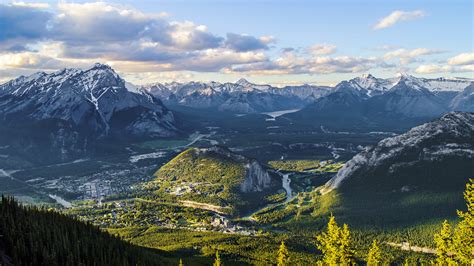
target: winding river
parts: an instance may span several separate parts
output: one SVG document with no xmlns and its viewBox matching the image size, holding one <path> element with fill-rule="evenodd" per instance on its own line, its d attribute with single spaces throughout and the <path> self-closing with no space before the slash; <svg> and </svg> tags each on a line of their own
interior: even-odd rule
<svg viewBox="0 0 474 266">
<path fill-rule="evenodd" d="M 284 202 L 289 202 L 292 198 L 292 190 L 290 186 L 291 180 L 289 177 L 290 174 L 288 173 L 284 174 L 282 174 L 282 186 L 285 190 L 287 194 L 286 201 Z"/>
</svg>

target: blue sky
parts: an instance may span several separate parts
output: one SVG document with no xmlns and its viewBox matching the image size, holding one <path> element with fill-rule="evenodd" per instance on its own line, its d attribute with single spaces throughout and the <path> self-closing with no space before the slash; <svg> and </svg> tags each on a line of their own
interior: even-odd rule
<svg viewBox="0 0 474 266">
<path fill-rule="evenodd" d="M 368 72 L 381 77 L 390 77 L 400 72 L 429 77 L 473 77 L 474 65 L 473 40 L 473 1 L 375 1 L 217 1 L 178 0 L 172 1 L 120 1 L 92 2 L 86 1 L 62 2 L 54 1 L 16 2 L 0 0 L 0 23 L 10 28 L 0 35 L 0 81 L 37 71 L 52 71 L 65 67 L 86 67 L 96 61 L 110 64 L 127 79 L 135 83 L 199 80 L 234 81 L 241 77 L 260 83 L 270 83 L 278 85 L 308 83 L 329 85 Z"/>
</svg>

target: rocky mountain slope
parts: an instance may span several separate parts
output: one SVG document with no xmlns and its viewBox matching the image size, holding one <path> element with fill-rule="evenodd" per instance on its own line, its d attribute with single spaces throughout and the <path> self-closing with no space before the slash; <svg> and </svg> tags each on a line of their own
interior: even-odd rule
<svg viewBox="0 0 474 266">
<path fill-rule="evenodd" d="M 281 187 L 281 177 L 270 172 L 257 161 L 232 152 L 225 147 L 214 146 L 209 148 L 191 148 L 183 152 L 162 167 L 155 173 L 156 179 L 148 185 L 152 191 L 157 189 L 157 193 L 166 198 L 171 197 L 178 201 L 187 202 L 196 202 L 196 204 L 208 204 L 222 210 L 223 213 L 240 213 L 265 203 L 264 197 L 270 193 Z"/>
<path fill-rule="evenodd" d="M 410 168 L 415 169 L 418 164 L 430 163 L 441 163 L 447 160 L 459 161 L 459 168 L 470 169 L 470 173 L 466 173 L 465 180 L 470 176 L 474 175 L 474 113 L 457 112 L 453 112 L 445 115 L 441 118 L 414 128 L 406 133 L 393 137 L 382 140 L 377 145 L 358 154 L 345 164 L 335 177 L 328 182 L 328 188 L 333 189 L 340 187 L 345 181 L 368 178 L 376 173 L 380 174 L 379 179 L 386 179 L 390 176 L 397 176 L 400 172 Z M 429 185 L 429 180 L 419 180 L 421 177 L 413 176 L 401 187 L 391 189 L 401 190 L 424 182 Z M 461 165 L 463 161 L 471 163 L 467 165 Z M 452 177 L 446 177 L 447 179 L 452 180 Z M 458 170 L 452 169 L 454 173 Z"/>
<path fill-rule="evenodd" d="M 403 134 L 382 140 L 375 146 L 367 149 L 356 155 L 339 170 L 336 176 L 331 179 L 323 186 L 318 189 L 322 196 L 321 201 L 328 202 L 328 207 L 319 211 L 330 212 L 345 221 L 351 221 L 352 225 L 374 228 L 389 229 L 411 226 L 423 227 L 420 232 L 425 232 L 426 226 L 440 223 L 445 219 L 451 219 L 457 216 L 455 210 L 461 210 L 466 207 L 462 195 L 469 178 L 474 176 L 474 113 L 451 112 L 440 118 L 416 127 Z"/>
<path fill-rule="evenodd" d="M 57 154 L 61 160 L 66 160 L 80 154 L 86 154 L 95 140 L 108 138 L 165 137 L 176 135 L 177 130 L 174 124 L 173 114 L 156 98 L 147 92 L 133 87 L 127 86 L 124 80 L 108 65 L 96 64 L 87 70 L 75 69 L 65 69 L 49 74 L 41 72 L 27 77 L 22 76 L 0 86 L 0 133 L 6 145 L 18 145 L 20 149 L 28 149 L 43 145 L 45 149 Z"/>
</svg>

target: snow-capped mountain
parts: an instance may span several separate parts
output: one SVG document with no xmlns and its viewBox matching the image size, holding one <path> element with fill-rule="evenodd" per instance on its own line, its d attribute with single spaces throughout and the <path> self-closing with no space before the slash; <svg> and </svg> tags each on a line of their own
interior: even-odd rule
<svg viewBox="0 0 474 266">
<path fill-rule="evenodd" d="M 474 81 L 467 79 L 447 79 L 443 78 L 433 79 L 420 78 L 400 73 L 397 77 L 386 79 L 379 79 L 369 74 L 346 81 L 340 82 L 332 91 L 316 100 L 298 112 L 286 115 L 285 116 L 303 123 L 310 121 L 314 124 L 346 129 L 355 127 L 362 128 L 400 130 L 400 128 L 408 128 L 451 111 L 456 110 L 474 110 L 474 105 L 470 99 L 469 87 Z"/>
<path fill-rule="evenodd" d="M 160 101 L 147 92 L 133 86 L 128 85 L 113 69 L 106 65 L 96 63 L 92 68 L 84 70 L 78 69 L 64 69 L 50 74 L 39 73 L 26 77 L 22 76 L 0 86 L 0 119 L 9 124 L 18 124 L 26 121 L 59 120 L 67 122 L 82 132 L 100 137 L 116 134 L 136 136 L 170 136 L 176 133 L 173 115 Z"/>
<path fill-rule="evenodd" d="M 240 79 L 235 83 L 224 83 L 212 82 L 206 83 L 200 82 L 178 83 L 159 83 L 143 86 L 143 89 L 148 91 L 163 101 L 168 105 L 198 108 L 215 108 L 219 110 L 224 111 L 243 113 L 251 113 L 280 110 L 285 109 L 300 108 L 308 103 L 326 94 L 330 91 L 330 87 L 322 87 L 307 85 L 279 88 L 268 85 L 260 85 L 252 83 L 244 79 Z"/>
<path fill-rule="evenodd" d="M 450 175 L 467 174 L 460 180 L 461 188 L 464 180 L 474 173 L 474 113 L 460 112 L 451 112 L 438 119 L 416 127 L 403 134 L 382 140 L 374 147 L 365 150 L 355 156 L 340 169 L 336 176 L 327 183 L 324 192 L 344 186 L 346 182 L 353 181 L 358 183 L 371 182 L 385 186 L 390 185 L 391 189 L 404 190 L 416 189 L 422 182 L 437 182 L 434 177 L 440 174 Z M 430 167 L 425 166 L 429 164 L 446 169 L 439 171 L 430 171 Z M 454 177 L 445 176 L 447 182 Z M 404 184 L 396 188 L 395 184 Z M 425 176 L 432 179 L 424 180 Z M 420 173 L 419 169 L 424 169 Z M 420 167 L 423 163 L 424 167 Z"/>
<path fill-rule="evenodd" d="M 387 79 L 377 78 L 369 74 L 365 74 L 359 77 L 349 80 L 349 83 L 356 89 L 361 90 L 367 94 L 370 97 L 382 94 L 388 91 L 402 80 L 409 86 L 413 88 L 424 88 L 435 94 L 442 92 L 453 92 L 457 93 L 462 91 L 466 87 L 470 85 L 473 81 L 468 79 L 460 78 L 441 78 L 431 79 L 415 77 L 404 73 L 398 73 L 396 77 Z"/>
<path fill-rule="evenodd" d="M 320 111 L 324 109 L 333 110 L 346 106 L 351 106 L 350 111 L 352 109 L 355 96 L 358 102 L 383 95 L 400 97 L 402 92 L 399 87 L 402 81 L 406 87 L 414 90 L 405 90 L 407 94 L 403 99 L 393 100 L 387 99 L 388 103 L 382 111 L 390 111 L 397 110 L 397 113 L 411 113 L 410 116 L 420 117 L 437 115 L 449 109 L 449 102 L 466 87 L 474 81 L 467 79 L 448 79 L 444 78 L 432 79 L 419 78 L 405 74 L 399 74 L 395 77 L 386 79 L 377 78 L 370 74 L 365 74 L 347 81 L 343 81 L 333 88 L 325 86 L 302 85 L 298 86 L 288 86 L 280 88 L 269 85 L 260 85 L 252 83 L 245 79 L 241 79 L 234 83 L 205 82 L 174 83 L 158 83 L 142 87 L 169 105 L 176 106 L 184 106 L 196 108 L 215 108 L 222 111 L 249 113 L 302 108 L 308 105 L 312 105 L 311 109 Z M 424 95 L 431 100 L 409 99 L 416 92 L 425 91 Z M 332 99 L 337 100 L 332 108 L 331 106 Z M 436 102 L 440 102 L 443 107 L 439 107 Z M 425 109 L 417 113 L 418 108 Z M 427 104 L 427 106 L 417 106 L 420 104 Z M 325 105 L 313 108 L 319 104 Z M 343 101 L 346 96 L 347 102 Z"/>
<path fill-rule="evenodd" d="M 384 93 L 373 97 L 368 100 L 367 104 L 370 109 L 370 113 L 373 115 L 377 113 L 385 114 L 400 115 L 407 117 L 435 117 L 447 112 L 448 108 L 445 102 L 427 89 L 409 77 L 401 77 L 399 81 L 391 88 Z"/>
<path fill-rule="evenodd" d="M 394 86 L 394 79 L 382 79 L 376 78 L 370 74 L 364 74 L 364 75 L 352 79 L 346 82 L 342 82 L 336 86 L 336 88 L 345 89 L 351 88 L 357 91 L 362 95 L 368 98 L 373 96 L 382 94 L 387 91 Z"/>
</svg>

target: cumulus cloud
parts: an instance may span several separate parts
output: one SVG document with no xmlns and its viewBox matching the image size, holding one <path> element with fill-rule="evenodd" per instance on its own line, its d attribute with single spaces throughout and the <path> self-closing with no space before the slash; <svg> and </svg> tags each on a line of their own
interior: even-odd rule
<svg viewBox="0 0 474 266">
<path fill-rule="evenodd" d="M 2 29 L 0 31 L 0 42 L 4 42 L 14 40 L 20 42 L 36 40 L 43 38 L 48 34 L 47 25 L 48 21 L 53 17 L 51 13 L 35 7 L 19 5 L 0 5 L 0 25 Z"/>
<path fill-rule="evenodd" d="M 470 65 L 474 64 L 474 53 L 462 53 L 460 54 L 448 59 L 448 64 L 453 65 Z"/>
<path fill-rule="evenodd" d="M 42 10 L 48 6 L 37 4 L 27 4 L 20 2 L 8 5 L 0 5 L 0 25 L 9 25 L 6 30 L 0 31 L 0 47 L 2 52 L 29 52 L 24 40 L 36 47 L 40 44 L 43 46 L 42 51 L 37 51 L 37 55 L 30 53 L 26 54 L 8 55 L 9 59 L 22 57 L 32 60 L 38 61 L 42 54 L 53 52 L 55 57 L 70 60 L 90 59 L 106 61 L 115 61 L 140 62 L 162 69 L 203 71 L 217 71 L 221 68 L 233 64 L 256 62 L 260 60 L 266 60 L 266 56 L 259 51 L 269 49 L 268 45 L 274 41 L 274 37 L 268 36 L 257 37 L 241 34 L 227 34 L 227 39 L 210 32 L 206 26 L 189 21 L 168 21 L 167 16 L 162 14 L 146 13 L 127 6 L 117 5 L 105 2 L 75 3 L 59 2 L 53 11 Z M 54 49 L 45 50 L 45 43 Z"/>
<path fill-rule="evenodd" d="M 236 51 L 243 52 L 251 51 L 256 50 L 265 50 L 269 49 L 268 45 L 273 42 L 274 42 L 274 38 L 271 36 L 263 36 L 259 38 L 250 35 L 244 34 L 227 33 L 226 37 L 226 41 L 225 43 L 227 47 Z"/>
<path fill-rule="evenodd" d="M 421 10 L 410 11 L 406 11 L 396 10 L 398 11 L 394 11 L 389 15 L 379 20 L 379 22 L 374 25 L 373 29 L 377 30 L 384 29 L 390 27 L 399 22 L 417 19 L 426 16 L 425 12 Z"/>
<path fill-rule="evenodd" d="M 412 63 L 418 61 L 420 57 L 430 55 L 436 54 L 443 53 L 443 51 L 430 49 L 426 48 L 417 48 L 412 50 L 402 49 L 399 49 L 388 52 L 383 55 L 384 60 L 390 60 L 396 58 L 398 58 L 403 65 Z"/>
<path fill-rule="evenodd" d="M 379 59 L 373 57 L 365 58 L 361 57 L 341 56 L 332 57 L 330 56 L 319 56 L 312 54 L 309 55 L 296 52 L 297 51 L 286 51 L 279 57 L 274 60 L 269 61 L 238 65 L 226 70 L 228 72 L 244 72 L 252 74 L 265 74 L 269 75 L 294 74 L 319 74 L 342 73 L 353 73 L 366 71 L 374 67 L 379 63 Z"/>
<path fill-rule="evenodd" d="M 250 75 L 355 73 L 368 71 L 374 68 L 392 68 L 423 61 L 424 56 L 440 53 L 443 51 L 421 48 L 410 50 L 389 46 L 379 49 L 385 53 L 377 57 L 365 57 L 345 55 L 335 55 L 337 47 L 331 44 L 318 44 L 308 47 L 289 47 L 271 50 L 276 40 L 273 36 L 254 36 L 246 34 L 227 33 L 224 37 L 214 33 L 206 26 L 190 21 L 172 21 L 166 14 L 143 12 L 132 7 L 104 2 L 69 3 L 61 1 L 57 4 L 51 4 L 15 2 L 7 5 L 0 5 L 0 26 L 9 25 L 0 29 L 0 68 L 10 76 L 12 68 L 18 73 L 25 73 L 34 70 L 52 70 L 65 67 L 84 67 L 98 61 L 110 64 L 123 74 L 137 80 L 155 78 L 163 80 L 182 79 L 190 79 L 189 72 L 243 73 Z M 449 59 L 448 63 L 452 68 L 427 63 L 418 67 L 416 73 L 431 73 L 447 71 L 472 71 L 473 54 L 465 53 Z M 419 13 L 398 11 L 404 14 L 392 15 L 379 22 L 381 28 L 390 26 L 397 22 L 421 16 Z M 159 72 L 167 73 L 162 75 L 154 74 Z M 178 73 L 188 73 L 183 76 Z"/>
<path fill-rule="evenodd" d="M 430 65 L 422 65 L 418 66 L 415 70 L 416 73 L 421 74 L 443 73 L 447 72 L 450 72 L 454 69 L 450 66 L 444 65 L 428 64 Z"/>
<path fill-rule="evenodd" d="M 309 48 L 310 52 L 315 55 L 325 55 L 332 54 L 336 52 L 336 46 L 334 45 L 323 44 L 321 45 L 314 45 Z"/>
</svg>

